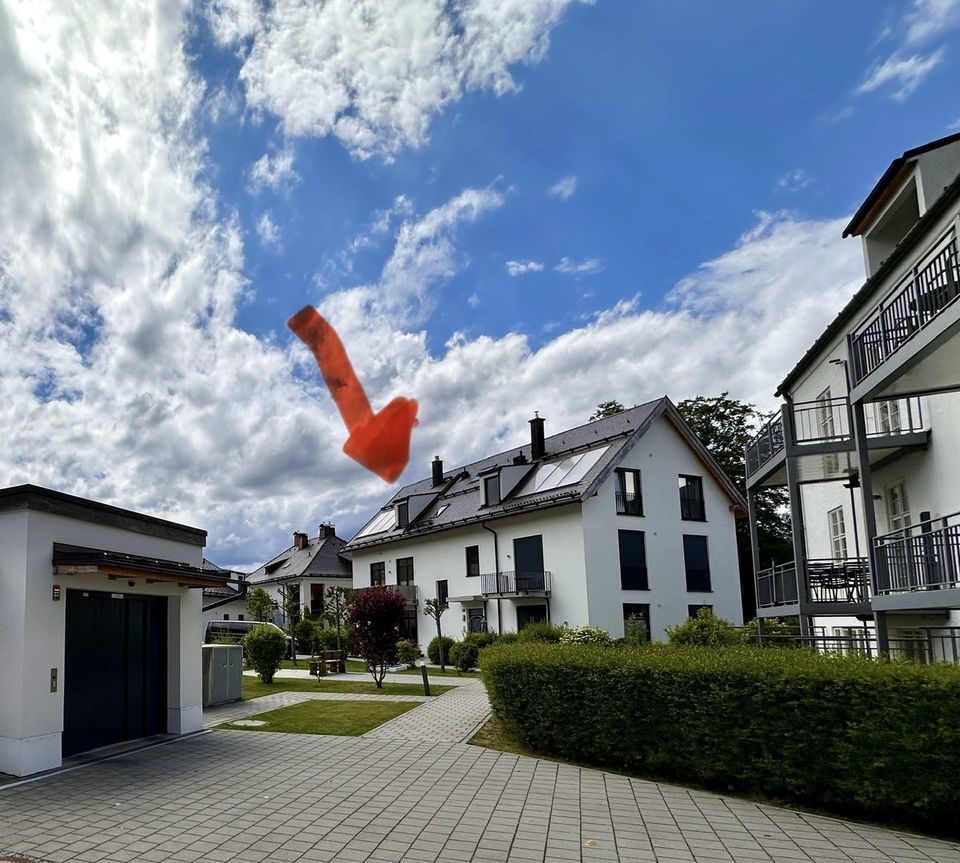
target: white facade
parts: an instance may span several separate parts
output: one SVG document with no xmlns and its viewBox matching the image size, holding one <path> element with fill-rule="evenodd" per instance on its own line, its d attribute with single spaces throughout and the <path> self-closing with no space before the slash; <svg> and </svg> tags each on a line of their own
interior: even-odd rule
<svg viewBox="0 0 960 863">
<path fill-rule="evenodd" d="M 61 737 L 64 730 L 64 695 L 73 683 L 65 673 L 65 613 L 73 591 L 103 592 L 116 595 L 166 597 L 166 732 L 178 735 L 202 729 L 200 627 L 201 603 L 200 590 L 180 587 L 176 580 L 149 583 L 145 577 L 124 577 L 113 580 L 101 573 L 55 575 L 52 561 L 53 545 L 59 543 L 172 561 L 199 568 L 202 558 L 202 539 L 190 542 L 163 537 L 169 531 L 157 530 L 155 535 L 133 528 L 100 523 L 81 516 L 55 514 L 26 506 L 0 509 L 0 657 L 0 693 L 0 772 L 22 776 L 61 766 Z"/>
<path fill-rule="evenodd" d="M 624 635 L 625 606 L 646 606 L 653 640 L 665 640 L 667 628 L 687 620 L 690 606 L 710 605 L 718 615 L 740 625 L 742 617 L 733 499 L 698 453 L 680 435 L 667 415 L 661 415 L 612 467 L 640 470 L 643 515 L 617 514 L 616 474 L 612 469 L 591 497 L 557 505 L 548 501 L 531 510 L 509 515 L 498 514 L 485 520 L 365 547 L 351 545 L 355 589 L 371 586 L 371 565 L 384 564 L 385 584 L 397 584 L 397 559 L 413 558 L 413 581 L 417 589 L 417 637 L 422 649 L 437 634 L 435 621 L 424 614 L 424 600 L 438 596 L 438 581 L 446 581 L 449 609 L 442 617 L 442 633 L 459 640 L 471 629 L 471 616 L 482 617 L 489 631 L 516 631 L 535 608 L 555 624 L 599 626 L 616 638 Z M 541 536 L 544 572 L 549 573 L 549 591 L 532 589 L 528 595 L 500 595 L 484 590 L 491 585 L 491 574 L 516 571 L 514 540 Z M 619 531 L 644 532 L 647 590 L 623 590 L 621 584 Z M 683 534 L 707 537 L 711 592 L 687 591 Z M 679 475 L 702 477 L 706 521 L 681 520 Z M 467 575 L 467 547 L 478 547 L 479 575 Z"/>
</svg>

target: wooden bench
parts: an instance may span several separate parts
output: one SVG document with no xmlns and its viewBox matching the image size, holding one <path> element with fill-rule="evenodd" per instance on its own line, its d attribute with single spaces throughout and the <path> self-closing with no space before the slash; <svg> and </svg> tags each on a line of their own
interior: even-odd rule
<svg viewBox="0 0 960 863">
<path fill-rule="evenodd" d="M 310 667 L 311 674 L 319 677 L 331 673 L 346 673 L 346 651 L 332 651 L 324 650 L 318 654 L 316 662 L 311 660 Z"/>
</svg>

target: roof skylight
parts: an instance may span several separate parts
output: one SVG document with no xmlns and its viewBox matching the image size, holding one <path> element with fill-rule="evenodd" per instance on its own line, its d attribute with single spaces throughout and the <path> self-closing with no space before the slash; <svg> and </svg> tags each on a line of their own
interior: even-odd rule
<svg viewBox="0 0 960 863">
<path fill-rule="evenodd" d="M 541 465 L 518 493 L 516 497 L 532 494 L 580 482 L 610 447 L 605 446 L 599 448 Z"/>
</svg>

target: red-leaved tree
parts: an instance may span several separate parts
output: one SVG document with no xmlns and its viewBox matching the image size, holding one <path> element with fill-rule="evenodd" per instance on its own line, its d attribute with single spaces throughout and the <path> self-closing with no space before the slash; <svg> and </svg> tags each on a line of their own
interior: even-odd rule
<svg viewBox="0 0 960 863">
<path fill-rule="evenodd" d="M 347 609 L 347 620 L 353 627 L 353 650 L 366 661 L 377 687 L 381 689 L 387 666 L 397 661 L 397 646 L 406 603 L 404 597 L 383 587 L 374 587 L 354 592 Z"/>
</svg>

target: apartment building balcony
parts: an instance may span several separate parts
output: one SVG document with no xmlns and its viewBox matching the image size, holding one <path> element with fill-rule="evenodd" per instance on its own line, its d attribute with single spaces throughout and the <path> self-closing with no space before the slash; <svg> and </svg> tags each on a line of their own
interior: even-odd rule
<svg viewBox="0 0 960 863">
<path fill-rule="evenodd" d="M 874 608 L 883 611 L 960 608 L 960 512 L 938 518 L 926 520 L 902 529 L 876 537 L 874 543 L 877 594 L 873 602 Z"/>
<path fill-rule="evenodd" d="M 867 615 L 871 613 L 870 597 L 871 593 L 867 559 L 854 557 L 842 559 L 811 559 L 804 562 L 798 579 L 796 566 L 793 562 L 772 567 L 758 573 L 756 578 L 758 617 L 775 617 L 799 615 L 836 616 L 850 616 Z"/>
<path fill-rule="evenodd" d="M 748 489 L 787 484 L 786 461 L 788 457 L 796 459 L 797 481 L 801 483 L 845 479 L 857 471 L 850 400 L 845 397 L 784 404 L 781 409 L 757 434 L 747 446 L 745 454 Z M 871 465 L 875 466 L 902 451 L 926 447 L 930 433 L 925 427 L 919 398 L 888 399 L 865 407 L 865 420 Z"/>
<path fill-rule="evenodd" d="M 385 584 L 380 586 L 403 597 L 406 601 L 408 608 L 417 607 L 418 601 L 418 587 L 414 584 Z M 356 594 L 372 589 L 368 587 L 354 589 Z"/>
<path fill-rule="evenodd" d="M 481 594 L 485 598 L 538 597 L 549 597 L 551 593 L 551 571 L 508 571 L 504 572 L 481 574 Z"/>
<path fill-rule="evenodd" d="M 907 272 L 902 275 L 872 313 L 848 338 L 851 361 L 852 396 L 856 401 L 902 395 L 940 392 L 955 389 L 960 385 L 960 270 L 955 226 L 951 227 L 920 255 Z"/>
</svg>

